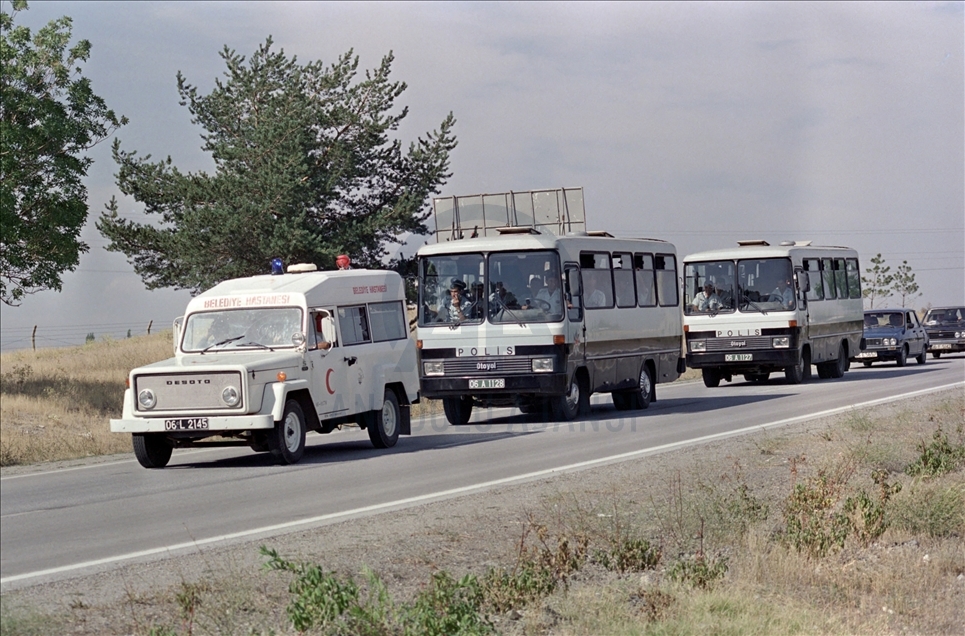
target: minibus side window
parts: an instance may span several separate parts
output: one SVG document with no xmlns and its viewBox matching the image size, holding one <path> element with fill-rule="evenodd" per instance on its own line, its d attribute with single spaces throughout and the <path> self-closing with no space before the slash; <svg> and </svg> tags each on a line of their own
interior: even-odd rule
<svg viewBox="0 0 965 636">
<path fill-rule="evenodd" d="M 829 258 L 824 258 L 822 261 L 822 275 L 824 291 L 826 299 L 836 299 L 834 274 L 833 267 L 833 259 Z"/>
<path fill-rule="evenodd" d="M 820 259 L 810 258 L 803 260 L 804 270 L 809 273 L 810 289 L 807 293 L 807 301 L 818 301 L 823 300 L 824 296 L 823 291 L 823 284 L 820 271 Z"/>
<path fill-rule="evenodd" d="M 613 256 L 613 276 L 614 282 L 616 303 L 617 307 L 634 307 L 636 304 L 636 299 L 634 283 L 634 273 L 632 267 L 632 255 L 628 253 L 615 253 Z"/>
<path fill-rule="evenodd" d="M 858 259 L 854 258 L 849 258 L 847 261 L 847 269 L 849 296 L 853 299 L 858 299 L 862 298 L 860 282 L 860 273 Z"/>
<path fill-rule="evenodd" d="M 835 275 L 838 298 L 845 299 L 849 298 L 849 290 L 845 260 L 846 259 L 841 258 L 835 259 L 834 264 Z"/>
<path fill-rule="evenodd" d="M 658 300 L 661 306 L 674 306 L 678 305 L 677 276 L 676 271 L 676 260 L 674 255 L 662 255 L 658 254 L 655 258 L 655 264 Z"/>
<path fill-rule="evenodd" d="M 595 253 L 584 252 L 580 256 L 584 293 L 584 304 L 587 309 L 606 308 L 613 307 L 613 285 L 610 266 L 610 254 L 605 252 Z"/>
<path fill-rule="evenodd" d="M 656 300 L 654 276 L 653 257 L 651 254 L 643 253 L 638 253 L 634 255 L 634 270 L 636 281 L 638 304 L 642 307 L 656 306 Z"/>
</svg>

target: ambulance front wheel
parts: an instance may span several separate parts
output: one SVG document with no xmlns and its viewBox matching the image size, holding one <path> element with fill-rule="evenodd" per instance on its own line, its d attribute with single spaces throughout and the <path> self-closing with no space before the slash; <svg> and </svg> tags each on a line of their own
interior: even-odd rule
<svg viewBox="0 0 965 636">
<path fill-rule="evenodd" d="M 393 446 L 397 443 L 400 432 L 401 412 L 396 394 L 390 389 L 385 389 L 383 404 L 381 409 L 367 414 L 367 429 L 369 437 L 374 447 L 379 448 L 388 448 Z"/>
<path fill-rule="evenodd" d="M 156 433 L 132 434 L 133 449 L 138 462 L 145 468 L 164 468 L 168 463 L 172 455 L 173 443 L 162 434 Z"/>
<path fill-rule="evenodd" d="M 288 399 L 282 420 L 276 423 L 268 438 L 268 446 L 270 452 L 276 461 L 283 464 L 293 464 L 298 462 L 304 454 L 306 434 L 305 416 L 301 407 L 296 399 Z"/>
</svg>

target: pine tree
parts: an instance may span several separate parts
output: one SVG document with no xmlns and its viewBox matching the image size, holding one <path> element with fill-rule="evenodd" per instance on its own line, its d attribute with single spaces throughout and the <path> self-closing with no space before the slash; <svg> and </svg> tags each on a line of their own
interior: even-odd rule
<svg viewBox="0 0 965 636">
<path fill-rule="evenodd" d="M 893 293 L 901 298 L 901 307 L 904 308 L 915 298 L 921 295 L 918 284 L 915 281 L 915 275 L 912 271 L 906 260 L 903 260 L 901 265 L 897 267 L 893 279 Z"/>
<path fill-rule="evenodd" d="M 449 154 L 456 144 L 451 112 L 436 130 L 415 141 L 405 153 L 399 140 L 389 138 L 409 111 L 394 104 L 407 85 L 390 80 L 392 53 L 384 57 L 379 67 L 357 78 L 358 58 L 349 51 L 328 68 L 318 61 L 302 65 L 273 48 L 270 37 L 248 60 L 225 47 L 221 55 L 228 69 L 209 94 L 203 95 L 179 73 L 177 78 L 181 101 L 205 132 L 203 148 L 214 159 L 214 172 L 182 173 L 169 158 L 158 163 L 121 149 L 120 141 L 114 143 L 114 158 L 119 167 L 117 182 L 120 191 L 145 205 L 145 213 L 159 219 L 157 224 L 132 222 L 119 216 L 120 204 L 113 198 L 96 226 L 110 241 L 109 250 L 125 253 L 148 288 L 170 287 L 200 291 L 225 279 L 266 273 L 273 258 L 333 268 L 336 255 L 347 252 L 356 267 L 381 267 L 390 247 L 410 233 L 425 234 L 429 198 L 449 179 Z"/>
<path fill-rule="evenodd" d="M 862 296 L 870 301 L 869 309 L 874 309 L 876 300 L 882 301 L 886 298 L 892 295 L 892 288 L 894 281 L 894 275 L 890 273 L 891 267 L 886 265 L 881 253 L 877 253 L 870 261 L 873 266 L 866 269 L 867 276 L 862 276 Z"/>
</svg>

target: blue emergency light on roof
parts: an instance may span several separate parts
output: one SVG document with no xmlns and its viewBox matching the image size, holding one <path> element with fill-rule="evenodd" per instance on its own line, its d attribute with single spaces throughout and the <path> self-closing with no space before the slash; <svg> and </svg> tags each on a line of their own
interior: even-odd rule
<svg viewBox="0 0 965 636">
<path fill-rule="evenodd" d="M 282 259 L 278 258 L 274 258 L 271 262 L 271 275 L 279 275 L 284 273 L 284 267 Z"/>
</svg>

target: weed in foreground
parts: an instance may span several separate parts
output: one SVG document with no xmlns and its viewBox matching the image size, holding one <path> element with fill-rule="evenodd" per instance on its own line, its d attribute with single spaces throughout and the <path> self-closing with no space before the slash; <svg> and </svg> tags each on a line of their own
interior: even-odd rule
<svg viewBox="0 0 965 636">
<path fill-rule="evenodd" d="M 914 482 L 895 498 L 886 512 L 891 527 L 916 535 L 926 535 L 933 538 L 943 538 L 959 536 L 965 536 L 965 485 L 958 483 L 948 484 L 933 480 Z"/>
<path fill-rule="evenodd" d="M 727 557 L 719 555 L 709 557 L 701 552 L 691 556 L 683 557 L 673 562 L 667 570 L 667 575 L 670 580 L 678 583 L 682 583 L 694 588 L 705 589 L 711 588 L 715 582 L 723 578 L 728 570 L 728 561 Z"/>
<path fill-rule="evenodd" d="M 535 523 L 531 520 L 524 530 L 518 544 L 517 559 L 513 568 L 490 568 L 483 577 L 482 588 L 486 605 L 496 612 L 502 612 L 521 607 L 550 594 L 561 585 L 565 587 L 571 574 L 579 569 L 586 560 L 589 541 L 585 534 L 578 534 L 575 539 L 575 545 L 571 545 L 571 539 L 564 533 L 556 537 L 554 544 L 545 525 Z M 529 545 L 528 541 L 531 534 L 535 535 L 535 545 Z"/>
<path fill-rule="evenodd" d="M 267 569 L 289 572 L 295 576 L 288 588 L 292 596 L 286 610 L 288 616 L 296 630 L 302 632 L 315 628 L 323 629 L 334 624 L 351 607 L 359 602 L 359 587 L 351 578 L 343 579 L 333 572 L 327 572 L 318 565 L 303 563 L 294 563 L 281 558 L 276 551 L 262 546 L 260 550 L 261 554 L 269 558 L 265 565 Z"/>
<path fill-rule="evenodd" d="M 415 636 L 443 636 L 458 634 L 469 636 L 494 633 L 494 629 L 491 623 L 482 616 L 479 610 L 483 600 L 482 588 L 477 578 L 469 574 L 457 581 L 444 571 L 434 574 L 431 583 L 419 594 L 414 603 L 404 608 L 404 634 Z"/>
<path fill-rule="evenodd" d="M 288 589 L 292 595 L 286 610 L 293 627 L 300 632 L 312 631 L 327 634 L 379 635 L 384 634 L 401 634 L 405 636 L 447 636 L 453 634 L 472 636 L 493 633 L 493 625 L 479 612 L 484 596 L 476 576 L 468 575 L 457 581 L 444 571 L 435 574 L 427 587 L 422 590 L 413 603 L 397 605 L 379 576 L 367 568 L 363 568 L 364 585 L 359 585 L 350 577 L 340 577 L 334 572 L 327 572 L 318 565 L 290 562 L 280 557 L 277 552 L 262 546 L 261 554 L 270 558 L 265 565 L 268 569 L 288 572 L 295 575 Z"/>
<path fill-rule="evenodd" d="M 656 568 L 662 555 L 659 547 L 653 545 L 645 539 L 625 538 L 619 543 L 606 550 L 594 550 L 592 560 L 609 570 L 622 573 L 634 571 L 643 571 Z"/>
<path fill-rule="evenodd" d="M 848 481 L 854 472 L 853 466 L 849 462 L 835 470 L 819 470 L 817 475 L 800 484 L 796 484 L 792 492 L 785 500 L 783 514 L 784 528 L 781 536 L 783 543 L 813 558 L 820 558 L 843 546 L 850 530 L 850 521 L 847 515 L 838 510 L 838 505 Z"/>
<path fill-rule="evenodd" d="M 905 468 L 905 472 L 912 476 L 920 476 L 928 478 L 939 476 L 953 471 L 965 465 L 965 443 L 952 444 L 940 426 L 934 433 L 932 442 L 926 445 L 923 441 L 919 442 L 919 457 Z"/>
<path fill-rule="evenodd" d="M 849 515 L 851 528 L 859 540 L 866 546 L 881 537 L 888 526 L 886 515 L 886 505 L 893 495 L 901 491 L 901 483 L 889 484 L 887 471 L 878 469 L 872 472 L 872 477 L 878 489 L 875 497 L 862 490 L 856 495 L 848 498 L 844 505 L 844 512 Z"/>
</svg>

